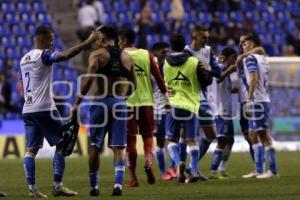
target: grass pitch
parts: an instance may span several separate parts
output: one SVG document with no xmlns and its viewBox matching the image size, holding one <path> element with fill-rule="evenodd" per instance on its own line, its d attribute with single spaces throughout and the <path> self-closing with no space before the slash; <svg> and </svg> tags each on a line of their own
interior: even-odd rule
<svg viewBox="0 0 300 200">
<path fill-rule="evenodd" d="M 139 187 L 135 188 L 124 188 L 122 197 L 111 197 L 113 182 L 113 165 L 111 157 L 101 159 L 100 184 L 100 197 L 92 198 L 88 196 L 89 190 L 87 158 L 79 158 L 67 159 L 66 166 L 66 171 L 64 179 L 64 184 L 70 188 L 78 191 L 79 196 L 71 199 L 104 199 L 144 200 L 150 200 L 154 199 L 165 200 L 187 200 L 192 199 L 219 200 L 247 200 L 300 200 L 300 159 L 299 152 L 278 152 L 278 158 L 280 175 L 280 179 L 258 180 L 253 179 L 249 180 L 243 180 L 240 175 L 250 172 L 253 168 L 249 154 L 245 153 L 233 153 L 228 165 L 228 172 L 237 178 L 225 180 L 211 180 L 204 182 L 199 182 L 192 184 L 179 184 L 175 181 L 165 182 L 160 180 L 154 185 L 148 185 L 143 170 L 144 161 L 142 156 L 139 157 L 138 164 Z M 0 160 L 0 191 L 4 191 L 8 193 L 8 197 L 2 199 L 22 200 L 29 199 L 26 194 L 28 193 L 23 170 L 23 164 L 21 159 L 15 160 Z M 48 195 L 48 199 L 58 199 L 51 195 L 52 187 L 52 163 L 50 159 L 37 159 L 36 165 L 37 173 L 36 171 L 38 189 Z M 207 154 L 201 163 L 201 169 L 204 174 L 208 174 L 211 158 L 211 154 Z M 155 171 L 158 175 L 158 170 L 155 164 Z M 66 198 L 59 197 L 60 200 Z"/>
</svg>

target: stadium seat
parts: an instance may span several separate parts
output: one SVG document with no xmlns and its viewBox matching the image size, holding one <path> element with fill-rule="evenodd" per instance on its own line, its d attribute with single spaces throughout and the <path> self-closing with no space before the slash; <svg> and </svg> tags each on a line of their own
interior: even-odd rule
<svg viewBox="0 0 300 200">
<path fill-rule="evenodd" d="M 127 11 L 126 4 L 125 5 L 124 1 L 116 1 L 113 3 L 113 7 L 114 11 L 119 12 L 126 12 Z"/>
<path fill-rule="evenodd" d="M 167 13 L 169 13 L 171 10 L 171 5 L 169 1 L 165 0 L 163 0 L 161 3 L 161 10 Z"/>
<path fill-rule="evenodd" d="M 38 13 L 46 13 L 47 11 L 46 12 L 46 7 L 44 3 L 40 2 L 34 2 L 33 5 L 33 7 L 32 7 L 35 12 Z"/>
<path fill-rule="evenodd" d="M 25 2 L 17 2 L 16 6 L 18 11 L 18 12 L 23 13 L 30 13 L 31 11 L 31 9 L 30 4 L 29 4 Z"/>
<path fill-rule="evenodd" d="M 274 22 L 275 20 L 274 16 L 272 16 L 274 15 L 269 12 L 265 11 L 264 10 L 261 14 L 262 18 L 263 21 L 268 22 Z"/>
<path fill-rule="evenodd" d="M 286 42 L 285 38 L 285 34 L 277 33 L 279 34 L 275 34 L 274 36 L 274 40 L 276 45 L 284 45 Z"/>
<path fill-rule="evenodd" d="M 1 2 L 0 6 L 1 4 L 1 11 L 5 13 L 13 13 L 14 11 L 13 4 L 10 2 Z"/>
<path fill-rule="evenodd" d="M 211 23 L 212 19 L 212 15 L 210 13 L 206 12 L 199 12 L 198 17 L 199 21 L 204 24 L 206 24 Z"/>
<path fill-rule="evenodd" d="M 263 11 L 267 11 L 268 9 L 268 2 L 263 0 L 260 0 L 256 1 L 256 10 Z"/>
<path fill-rule="evenodd" d="M 274 10 L 277 11 L 284 11 L 285 10 L 285 6 L 284 5 L 281 1 L 276 0 L 274 1 L 273 1 L 271 5 Z"/>
<path fill-rule="evenodd" d="M 238 23 L 242 23 L 244 20 L 244 16 L 240 11 L 238 12 L 231 11 L 229 15 L 231 20 Z"/>
<path fill-rule="evenodd" d="M 140 9 L 140 5 L 138 1 L 131 1 L 129 5 L 130 11 L 138 13 L 136 12 L 140 12 L 141 8 Z"/>
</svg>

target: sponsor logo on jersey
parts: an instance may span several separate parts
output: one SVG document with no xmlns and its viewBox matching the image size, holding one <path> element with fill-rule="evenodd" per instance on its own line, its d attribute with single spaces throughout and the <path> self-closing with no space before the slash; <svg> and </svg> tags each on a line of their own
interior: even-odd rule
<svg viewBox="0 0 300 200">
<path fill-rule="evenodd" d="M 139 77 L 146 76 L 147 76 L 147 74 L 142 67 L 136 64 L 134 64 L 135 68 L 136 75 Z"/>
<path fill-rule="evenodd" d="M 181 72 L 179 70 L 175 78 L 171 80 L 169 84 L 172 85 L 179 85 L 184 87 L 185 86 L 191 86 L 191 84 L 190 80 Z"/>
</svg>

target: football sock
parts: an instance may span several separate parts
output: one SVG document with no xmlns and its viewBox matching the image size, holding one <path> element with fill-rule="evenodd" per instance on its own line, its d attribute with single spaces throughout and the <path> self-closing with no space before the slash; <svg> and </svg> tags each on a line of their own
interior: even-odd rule
<svg viewBox="0 0 300 200">
<path fill-rule="evenodd" d="M 255 161 L 256 171 L 259 173 L 263 173 L 264 169 L 263 171 L 264 159 L 264 149 L 262 145 L 263 144 L 255 144 L 253 145 L 254 155 Z"/>
<path fill-rule="evenodd" d="M 160 169 L 160 174 L 162 175 L 166 172 L 165 167 L 165 158 L 163 149 L 159 147 L 156 147 L 156 157 L 159 169 Z"/>
<path fill-rule="evenodd" d="M 212 173 L 216 173 L 218 169 L 220 163 L 223 155 L 223 151 L 225 150 L 217 148 L 216 148 L 213 154 L 212 159 L 211 171 Z"/>
<path fill-rule="evenodd" d="M 62 178 L 64 174 L 65 166 L 65 157 L 61 154 L 63 153 L 58 153 L 56 152 L 53 159 L 53 168 L 54 184 L 55 188 L 56 188 L 60 187 L 62 182 Z"/>
<path fill-rule="evenodd" d="M 114 187 L 120 187 L 118 188 L 122 189 L 123 180 L 125 173 L 125 165 L 126 165 L 125 161 L 114 161 L 115 175 L 115 182 Z"/>
<path fill-rule="evenodd" d="M 170 142 L 167 147 L 168 149 L 168 151 L 172 160 L 175 162 L 176 166 L 180 163 L 181 159 L 180 158 L 178 145 L 176 143 L 172 142 Z"/>
<path fill-rule="evenodd" d="M 190 164 L 191 168 L 191 172 L 192 174 L 196 174 L 198 173 L 198 169 L 199 155 L 199 146 L 197 145 L 191 145 L 193 146 L 189 146 L 191 157 L 191 162 Z"/>
<path fill-rule="evenodd" d="M 32 155 L 28 153 L 26 153 L 24 159 L 23 164 L 24 162 L 24 168 L 27 181 L 29 188 L 30 191 L 34 191 L 36 190 L 35 181 L 35 157 Z"/>
<path fill-rule="evenodd" d="M 99 187 L 98 184 L 99 175 L 98 171 L 93 171 L 95 172 L 89 172 L 89 176 L 90 184 L 91 188 L 96 189 L 100 188 Z"/>
<path fill-rule="evenodd" d="M 266 154 L 266 158 L 269 163 L 269 166 L 270 170 L 273 174 L 277 174 L 278 173 L 277 162 L 275 150 L 273 147 L 274 146 L 269 146 L 265 147 Z"/>
</svg>

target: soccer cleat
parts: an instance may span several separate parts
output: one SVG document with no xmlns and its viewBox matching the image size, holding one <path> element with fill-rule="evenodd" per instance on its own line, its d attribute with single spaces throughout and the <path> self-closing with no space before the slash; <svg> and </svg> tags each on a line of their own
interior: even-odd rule
<svg viewBox="0 0 300 200">
<path fill-rule="evenodd" d="M 145 164 L 144 169 L 146 173 L 147 176 L 147 180 L 149 184 L 154 184 L 155 182 L 155 177 L 152 170 L 151 166 L 149 164 Z"/>
<path fill-rule="evenodd" d="M 279 178 L 279 174 L 277 174 L 279 173 L 275 174 L 270 171 L 267 172 L 262 174 L 257 175 L 256 178 L 258 179 L 262 179 L 275 178 Z"/>
<path fill-rule="evenodd" d="M 171 178 L 176 178 L 177 177 L 175 168 L 173 167 L 169 167 L 167 171 L 167 173 L 171 175 L 173 177 Z"/>
<path fill-rule="evenodd" d="M 196 180 L 197 181 L 206 181 L 208 178 L 200 172 L 198 171 L 197 175 L 192 175 L 191 170 L 190 172 L 190 168 L 188 168 L 185 170 L 186 178 L 185 182 L 187 182 L 185 183 L 195 182 L 195 178 Z M 192 179 L 194 180 L 191 180 Z"/>
<path fill-rule="evenodd" d="M 112 196 L 122 196 L 122 189 L 121 191 L 120 187 L 116 187 L 113 189 Z"/>
<path fill-rule="evenodd" d="M 177 169 L 177 179 L 179 183 L 185 183 L 185 179 L 186 179 L 185 175 L 184 171 L 185 173 L 185 164 L 184 162 L 180 162 Z"/>
<path fill-rule="evenodd" d="M 222 177 L 223 179 L 232 178 L 236 178 L 225 171 L 220 171 L 220 174 L 219 172 L 220 177 Z"/>
<path fill-rule="evenodd" d="M 167 172 L 165 172 L 161 177 L 162 180 L 167 181 L 172 180 L 173 177 Z"/>
<path fill-rule="evenodd" d="M 6 197 L 8 195 L 6 193 L 2 192 L 0 192 L 0 197 Z"/>
<path fill-rule="evenodd" d="M 198 172 L 198 180 L 203 181 L 207 181 L 208 179 L 208 177 L 207 177 L 203 174 L 200 172 Z"/>
<path fill-rule="evenodd" d="M 58 189 L 55 189 L 55 187 L 53 187 L 53 195 L 56 196 L 65 196 L 69 197 L 73 196 L 77 196 L 78 193 L 69 189 L 69 188 L 62 186 Z"/>
<path fill-rule="evenodd" d="M 91 189 L 89 194 L 91 195 L 89 196 L 99 196 L 99 189 L 93 188 Z"/>
<path fill-rule="evenodd" d="M 134 177 L 136 178 L 127 181 L 126 186 L 127 187 L 138 187 L 139 185 L 137 179 L 137 177 Z"/>
<path fill-rule="evenodd" d="M 261 173 L 256 173 L 258 172 L 254 171 L 250 173 L 242 176 L 242 178 L 248 179 L 251 178 L 255 178 L 259 175 L 261 175 Z"/>
<path fill-rule="evenodd" d="M 185 183 L 193 183 L 198 181 L 199 179 L 199 174 L 198 173 L 196 174 L 189 174 L 188 176 L 186 175 Z"/>
<path fill-rule="evenodd" d="M 47 198 L 47 195 L 44 194 L 37 190 L 33 191 L 30 191 L 28 196 L 32 198 Z"/>
</svg>

